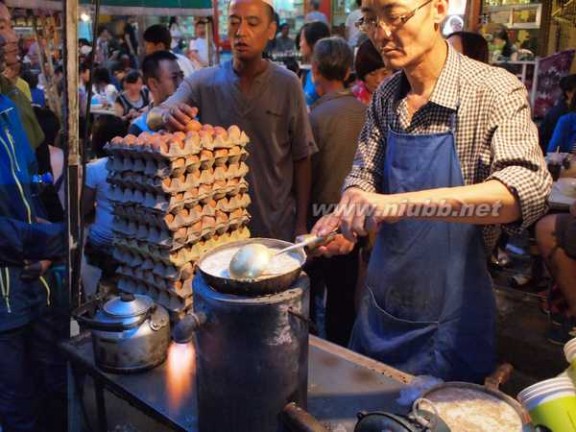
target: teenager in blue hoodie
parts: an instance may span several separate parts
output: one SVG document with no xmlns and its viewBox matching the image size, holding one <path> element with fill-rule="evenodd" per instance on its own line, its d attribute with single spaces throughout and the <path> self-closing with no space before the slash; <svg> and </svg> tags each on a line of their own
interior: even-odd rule
<svg viewBox="0 0 576 432">
<path fill-rule="evenodd" d="M 36 159 L 21 121 L 20 109 L 2 92 L 0 96 L 0 424 L 4 432 L 19 431 L 39 431 L 50 430 L 38 422 L 40 405 L 43 411 L 50 411 L 50 407 L 37 398 L 49 394 L 57 379 L 53 367 L 57 348 L 53 330 L 53 322 L 46 320 L 52 284 L 46 273 L 52 261 L 66 255 L 65 224 L 53 224 L 47 222 L 39 200 L 38 189 L 42 184 L 34 180 Z M 11 53 L 11 41 L 5 37 L 2 30 L 0 34 L 0 74 Z M 7 13 L 6 6 L 0 3 L 0 22 Z"/>
</svg>

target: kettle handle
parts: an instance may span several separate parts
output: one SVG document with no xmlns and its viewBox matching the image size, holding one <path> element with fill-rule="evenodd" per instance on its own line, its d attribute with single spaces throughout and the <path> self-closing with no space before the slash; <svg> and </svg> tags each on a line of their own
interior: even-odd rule
<svg viewBox="0 0 576 432">
<path fill-rule="evenodd" d="M 146 311 L 138 320 L 130 324 L 116 323 L 109 323 L 103 322 L 86 317 L 86 314 L 99 304 L 99 299 L 94 299 L 84 304 L 72 311 L 72 316 L 77 320 L 80 325 L 91 329 L 105 331 L 118 332 L 138 327 L 149 318 L 156 308 L 155 304 Z"/>
</svg>

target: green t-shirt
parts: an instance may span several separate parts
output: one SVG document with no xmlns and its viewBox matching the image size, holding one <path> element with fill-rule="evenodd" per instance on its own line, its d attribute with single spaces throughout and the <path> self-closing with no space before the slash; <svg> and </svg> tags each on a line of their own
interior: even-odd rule
<svg viewBox="0 0 576 432">
<path fill-rule="evenodd" d="M 21 91 L 17 88 L 6 78 L 0 75 L 0 93 L 10 98 L 18 108 L 23 127 L 33 150 L 34 150 L 44 141 L 44 134 L 37 120 L 30 101 L 26 97 Z"/>
</svg>

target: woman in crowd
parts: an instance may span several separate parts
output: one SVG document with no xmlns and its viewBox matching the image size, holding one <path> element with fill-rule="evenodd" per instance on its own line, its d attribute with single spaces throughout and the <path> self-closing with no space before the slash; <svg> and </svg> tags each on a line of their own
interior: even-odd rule
<svg viewBox="0 0 576 432">
<path fill-rule="evenodd" d="M 481 35 L 477 33 L 462 31 L 458 31 L 450 34 L 447 38 L 448 41 L 455 50 L 473 59 L 484 63 L 488 63 L 489 55 L 488 45 L 486 39 Z"/>
<path fill-rule="evenodd" d="M 517 47 L 511 43 L 509 38 L 508 31 L 504 28 L 502 28 L 493 35 L 493 42 L 500 52 L 500 56 L 498 60 L 509 61 L 513 61 L 517 60 Z"/>
<path fill-rule="evenodd" d="M 146 110 L 150 102 L 149 92 L 147 88 L 144 88 L 142 75 L 137 71 L 134 70 L 129 72 L 123 79 L 123 91 L 117 98 L 115 104 L 115 109 L 116 115 L 126 121 L 130 121 L 139 116 L 142 112 Z"/>
<path fill-rule="evenodd" d="M 170 49 L 176 52 L 181 52 L 182 48 L 181 44 L 183 43 L 183 32 L 180 26 L 179 22 L 179 18 L 176 16 L 171 16 L 169 23 L 169 29 L 172 39 Z"/>
<path fill-rule="evenodd" d="M 357 99 L 365 104 L 369 104 L 372 98 L 374 92 L 383 81 L 392 75 L 393 71 L 385 66 L 381 56 L 370 40 L 367 40 L 360 45 L 357 52 L 354 65 L 357 78 L 358 79 L 352 89 L 353 93 Z"/>
<path fill-rule="evenodd" d="M 559 119 L 564 115 L 570 112 L 570 107 L 572 103 L 576 98 L 576 74 L 572 74 L 567 76 L 562 77 L 559 82 L 560 96 L 552 108 L 547 112 L 539 126 L 539 131 L 540 145 L 544 154 L 546 153 L 551 139 Z"/>
<path fill-rule="evenodd" d="M 314 46 L 318 40 L 330 36 L 330 29 L 326 24 L 320 21 L 316 21 L 305 24 L 300 31 L 296 43 L 299 48 L 302 58 L 303 63 L 309 63 L 313 52 Z M 306 104 L 309 106 L 313 104 L 319 97 L 317 93 L 312 79 L 312 75 L 309 70 L 303 70 L 301 74 L 304 89 Z"/>
<path fill-rule="evenodd" d="M 94 83 L 94 93 L 98 94 L 100 98 L 100 103 L 107 105 L 113 105 L 115 102 L 118 95 L 118 91 L 112 83 L 112 78 L 110 72 L 107 68 L 97 67 L 99 68 L 94 69 L 94 75 L 93 79 Z"/>
<path fill-rule="evenodd" d="M 576 154 L 576 97 L 572 97 L 569 107 L 569 112 L 560 117 L 556 125 L 547 149 L 548 153 L 558 151 L 567 153 L 571 152 Z"/>
<path fill-rule="evenodd" d="M 110 197 L 113 188 L 107 181 L 107 170 L 106 165 L 108 160 L 104 146 L 116 136 L 125 136 L 127 132 L 127 123 L 116 116 L 108 115 L 102 115 L 96 119 L 93 126 L 91 143 L 93 152 L 97 155 L 97 160 L 88 164 L 86 168 L 86 182 L 82 197 L 82 206 L 84 215 L 88 215 L 95 210 L 95 217 L 94 222 L 90 227 L 85 249 L 88 263 L 102 269 L 102 279 L 109 279 L 114 276 L 117 264 L 112 255 L 112 245 L 113 235 L 112 231 L 113 207 Z"/>
</svg>

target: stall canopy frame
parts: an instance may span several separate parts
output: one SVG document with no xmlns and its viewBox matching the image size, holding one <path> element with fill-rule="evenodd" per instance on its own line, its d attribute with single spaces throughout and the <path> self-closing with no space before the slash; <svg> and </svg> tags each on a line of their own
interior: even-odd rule
<svg viewBox="0 0 576 432">
<path fill-rule="evenodd" d="M 211 0 L 101 0 L 100 13 L 110 15 L 139 15 L 174 16 L 178 15 L 203 16 L 211 16 L 213 12 Z M 14 8 L 54 10 L 62 11 L 64 8 L 64 1 L 74 1 L 78 6 L 85 7 L 90 7 L 93 1 L 89 0 L 6 0 L 7 5 Z"/>
</svg>

